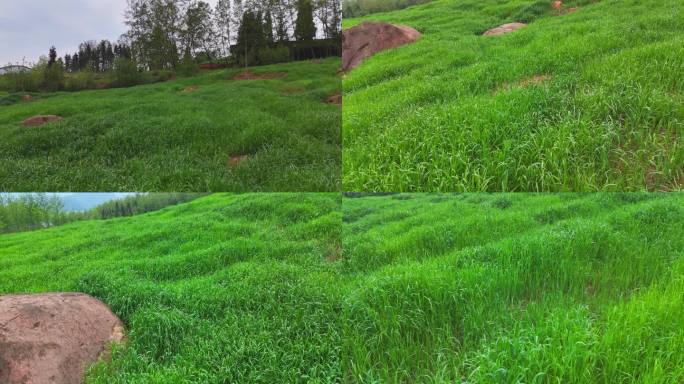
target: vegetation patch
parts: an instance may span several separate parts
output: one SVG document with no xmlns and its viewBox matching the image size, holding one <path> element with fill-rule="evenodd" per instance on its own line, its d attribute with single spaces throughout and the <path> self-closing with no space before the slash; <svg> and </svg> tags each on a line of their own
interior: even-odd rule
<svg viewBox="0 0 684 384">
<path fill-rule="evenodd" d="M 284 72 L 272 72 L 262 73 L 256 74 L 251 71 L 247 70 L 232 77 L 231 80 L 266 80 L 283 78 L 287 76 L 288 74 Z"/>
<path fill-rule="evenodd" d="M 580 7 L 580 11 L 560 17 L 549 0 L 438 0 L 396 11 L 343 20 L 345 30 L 369 21 L 408 25 L 423 33 L 420 41 L 375 55 L 345 75 L 343 121 L 343 189 L 350 191 L 643 191 L 681 191 L 684 174 L 684 108 L 681 100 L 684 84 L 681 80 L 684 31 L 677 22 L 677 16 L 684 11 L 684 5 L 656 1 L 563 1 L 563 9 Z M 527 27 L 502 36 L 482 37 L 483 32 L 495 26 L 513 22 L 527 23 Z M 517 86 L 521 79 L 548 76 L 538 87 L 533 80 Z M 516 89 L 501 95 L 502 84 Z"/>
</svg>

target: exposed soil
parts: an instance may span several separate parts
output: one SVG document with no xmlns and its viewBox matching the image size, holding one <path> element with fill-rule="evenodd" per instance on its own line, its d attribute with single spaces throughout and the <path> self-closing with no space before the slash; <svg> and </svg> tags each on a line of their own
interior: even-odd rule
<svg viewBox="0 0 684 384">
<path fill-rule="evenodd" d="M 576 12 L 578 9 L 577 7 L 565 8 L 564 7 L 563 1 L 557 0 L 552 3 L 552 9 L 558 12 L 558 15 L 564 15 Z"/>
<path fill-rule="evenodd" d="M 82 383 L 85 370 L 100 358 L 106 358 L 109 344 L 124 342 L 123 324 L 102 302 L 85 294 L 71 293 L 52 293 L 36 295 L 14 295 L 0 296 L 0 384 L 77 384 Z"/>
<path fill-rule="evenodd" d="M 248 70 L 241 73 L 231 78 L 233 80 L 267 80 L 272 79 L 283 78 L 287 76 L 287 73 L 283 72 L 273 72 L 260 74 L 256 74 Z"/>
<path fill-rule="evenodd" d="M 287 86 L 282 89 L 283 93 L 290 95 L 293 94 L 298 94 L 303 93 L 307 90 L 305 88 L 301 87 L 291 86 Z"/>
<path fill-rule="evenodd" d="M 30 95 L 26 94 L 28 95 L 23 95 L 21 99 L 24 102 L 29 102 L 34 100 L 34 98 Z"/>
<path fill-rule="evenodd" d="M 524 79 L 512 84 L 510 83 L 504 83 L 501 87 L 497 89 L 495 93 L 498 93 L 502 91 L 505 91 L 516 88 L 522 88 L 530 86 L 534 86 L 539 85 L 551 79 L 552 77 L 548 75 L 536 75 L 526 79 Z"/>
<path fill-rule="evenodd" d="M 226 65 L 224 64 L 213 63 L 209 64 L 202 64 L 198 67 L 203 70 L 216 70 L 226 68 Z"/>
<path fill-rule="evenodd" d="M 334 95 L 329 97 L 326 99 L 326 103 L 330 104 L 339 105 L 341 106 L 342 104 L 342 94 L 340 93 Z"/>
<path fill-rule="evenodd" d="M 342 71 L 346 72 L 360 65 L 363 61 L 379 52 L 415 42 L 420 38 L 421 33 L 411 27 L 377 22 L 366 22 L 343 31 L 343 40 Z"/>
<path fill-rule="evenodd" d="M 184 88 L 184 89 L 179 92 L 185 94 L 191 93 L 197 90 L 198 88 L 198 86 L 192 85 L 194 86 L 189 86 Z"/>
<path fill-rule="evenodd" d="M 235 168 L 242 162 L 248 159 L 250 155 L 231 155 L 229 158 L 228 164 L 229 168 Z"/>
<path fill-rule="evenodd" d="M 511 23 L 505 24 L 487 31 L 482 35 L 487 36 L 492 36 L 501 35 L 513 32 L 519 29 L 523 28 L 527 26 L 527 24 L 521 23 L 515 22 L 517 23 Z"/>
<path fill-rule="evenodd" d="M 39 126 L 45 124 L 62 120 L 63 118 L 59 116 L 53 115 L 38 115 L 40 116 L 35 116 L 25 120 L 22 123 L 23 126 Z"/>
</svg>

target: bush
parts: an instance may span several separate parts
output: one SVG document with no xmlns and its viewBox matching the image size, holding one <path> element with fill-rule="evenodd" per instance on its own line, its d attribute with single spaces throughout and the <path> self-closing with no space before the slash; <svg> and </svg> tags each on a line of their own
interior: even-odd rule
<svg viewBox="0 0 684 384">
<path fill-rule="evenodd" d="M 120 58 L 115 61 L 114 66 L 114 72 L 113 70 L 114 78 L 113 85 L 117 87 L 127 87 L 136 85 L 141 82 L 141 77 L 138 68 L 137 63 L 133 60 Z"/>
<path fill-rule="evenodd" d="M 43 69 L 43 81 L 41 85 L 41 88 L 49 92 L 53 92 L 63 90 L 65 86 L 64 68 L 60 62 L 56 62 L 51 65 L 45 66 Z"/>
<path fill-rule="evenodd" d="M 36 77 L 30 72 L 24 72 L 22 73 L 11 73 L 1 76 L 0 77 L 0 88 L 9 92 L 33 92 L 38 91 L 39 86 L 40 82 L 36 81 Z"/>
<path fill-rule="evenodd" d="M 260 49 L 258 53 L 258 57 L 259 63 L 263 65 L 287 62 L 291 60 L 290 51 L 287 47 L 283 46 L 278 46 L 274 48 L 265 47 Z"/>
<path fill-rule="evenodd" d="M 361 16 L 373 13 L 384 12 L 401 9 L 414 5 L 426 3 L 431 0 L 345 0 L 343 4 L 343 17 L 348 18 Z"/>
<path fill-rule="evenodd" d="M 96 82 L 96 75 L 92 68 L 88 67 L 87 68 L 79 72 L 71 74 L 66 81 L 66 90 L 71 91 L 78 91 L 90 89 L 95 89 L 97 85 Z"/>
<path fill-rule="evenodd" d="M 185 55 L 182 61 L 177 68 L 177 73 L 181 76 L 193 76 L 199 73 L 200 69 L 196 61 L 189 55 Z"/>
</svg>

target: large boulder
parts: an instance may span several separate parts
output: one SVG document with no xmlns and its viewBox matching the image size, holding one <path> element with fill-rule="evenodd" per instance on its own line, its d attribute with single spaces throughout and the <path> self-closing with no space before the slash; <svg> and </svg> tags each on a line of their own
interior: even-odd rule
<svg viewBox="0 0 684 384">
<path fill-rule="evenodd" d="M 379 52 L 415 42 L 420 38 L 421 34 L 416 30 L 410 27 L 377 22 L 366 22 L 343 31 L 343 41 L 342 70 L 346 72 L 358 66 L 367 58 Z"/>
<path fill-rule="evenodd" d="M 69 293 L 54 293 L 35 295 L 14 295 L 0 296 L 0 384 L 79 384 L 83 382 L 85 370 L 107 352 L 109 343 L 124 341 L 123 323 L 102 302 L 85 294 Z"/>
</svg>

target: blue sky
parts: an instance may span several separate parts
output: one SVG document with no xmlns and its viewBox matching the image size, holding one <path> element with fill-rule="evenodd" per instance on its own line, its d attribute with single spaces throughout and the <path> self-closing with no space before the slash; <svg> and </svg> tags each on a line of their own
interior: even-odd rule
<svg viewBox="0 0 684 384">
<path fill-rule="evenodd" d="M 82 211 L 90 209 L 98 205 L 111 200 L 120 199 L 130 195 L 134 195 L 136 193 L 49 193 L 59 196 L 63 202 L 65 210 L 70 211 Z M 20 196 L 22 193 L 8 193 L 9 195 L 16 196 Z"/>
</svg>

